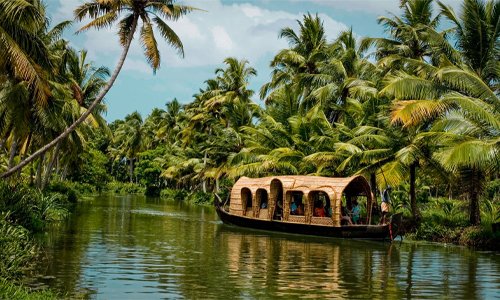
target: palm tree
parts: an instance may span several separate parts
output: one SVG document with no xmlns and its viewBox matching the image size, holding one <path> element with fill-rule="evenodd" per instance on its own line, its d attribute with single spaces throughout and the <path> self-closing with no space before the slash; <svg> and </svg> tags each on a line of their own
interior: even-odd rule
<svg viewBox="0 0 500 300">
<path fill-rule="evenodd" d="M 143 149 L 145 136 L 144 131 L 143 121 L 141 115 L 137 112 L 135 112 L 126 116 L 124 122 L 120 124 L 115 133 L 115 143 L 117 144 L 117 148 L 122 155 L 128 159 L 129 163 L 129 170 L 130 182 L 133 182 L 134 168 L 134 163 L 137 158 L 137 154 Z"/>
<path fill-rule="evenodd" d="M 18 1 L 0 0 L 0 51 L 3 55 L 0 59 L 0 73 L 9 75 L 17 80 L 26 81 L 35 94 L 35 99 L 38 104 L 45 104 L 50 94 L 47 77 L 46 70 L 51 68 L 52 64 L 49 58 L 50 56 L 47 47 L 39 33 L 47 28 L 47 21 L 44 6 L 42 2 L 38 0 L 24 0 Z"/>
<path fill-rule="evenodd" d="M 461 13 L 458 17 L 453 8 L 438 1 L 438 4 L 441 8 L 441 12 L 454 26 L 451 31 L 457 48 L 462 53 L 462 57 L 465 61 L 489 86 L 498 91 L 499 87 L 500 73 L 500 1 L 496 0 L 480 1 L 482 0 L 464 0 Z"/>
<path fill-rule="evenodd" d="M 135 33 L 138 28 L 139 21 L 143 21 L 140 32 L 140 39 L 144 49 L 147 60 L 155 72 L 160 67 L 160 56 L 153 30 L 153 23 L 157 27 L 162 37 L 182 55 L 184 55 L 182 42 L 174 31 L 161 19 L 176 20 L 195 9 L 193 7 L 174 4 L 172 0 L 96 0 L 82 5 L 75 10 L 75 18 L 80 21 L 87 17 L 94 19 L 78 31 L 82 32 L 91 28 L 101 29 L 111 26 L 122 14 L 126 14 L 119 22 L 119 35 L 123 50 L 116 67 L 108 82 L 83 114 L 72 124 L 68 127 L 56 138 L 35 152 L 16 166 L 0 175 L 1 179 L 9 176 L 41 155 L 67 136 L 90 115 L 103 99 L 114 83 L 123 65 Z"/>
<path fill-rule="evenodd" d="M 248 89 L 250 77 L 258 75 L 256 71 L 253 67 L 249 67 L 247 59 L 238 61 L 236 58 L 230 57 L 224 60 L 227 68 L 218 68 L 215 72 L 217 76 L 212 83 L 206 85 L 208 88 L 200 97 L 206 100 L 204 104 L 207 111 L 218 111 L 221 115 L 221 119 L 226 123 L 226 127 L 238 128 L 240 126 L 249 124 L 253 115 L 246 113 L 252 111 L 252 104 L 251 97 L 255 91 Z"/>
<path fill-rule="evenodd" d="M 328 55 L 328 45 L 326 39 L 325 30 L 322 21 L 318 16 L 313 16 L 309 14 L 303 16 L 303 21 L 297 21 L 300 28 L 299 32 L 295 32 L 293 29 L 288 27 L 281 30 L 279 37 L 284 38 L 288 41 L 290 48 L 281 50 L 274 58 L 270 65 L 273 68 L 271 81 L 263 85 L 260 91 L 260 95 L 261 99 L 272 98 L 272 94 L 274 90 L 278 90 L 285 85 L 295 90 L 294 94 L 298 96 L 296 100 L 299 104 L 303 112 L 315 105 L 310 103 L 305 102 L 311 91 L 309 84 L 305 84 L 301 81 L 304 76 L 318 73 L 319 64 L 327 59 Z"/>
<path fill-rule="evenodd" d="M 378 63 L 390 67 L 394 65 L 396 67 L 401 67 L 401 58 L 407 58 L 421 60 L 426 57 L 432 57 L 434 52 L 430 44 L 430 38 L 427 34 L 427 28 L 435 29 L 439 25 L 440 15 L 433 16 L 433 9 L 432 5 L 435 0 L 400 0 L 400 6 L 402 10 L 402 17 L 391 15 L 390 17 L 382 16 L 378 18 L 378 23 L 383 25 L 391 37 L 389 38 L 364 38 L 361 43 L 361 49 L 366 50 L 372 46 L 376 46 L 376 56 Z"/>
<path fill-rule="evenodd" d="M 479 203 L 479 196 L 482 190 L 482 186 L 487 175 L 496 174 L 500 168 L 499 162 L 500 144 L 498 133 L 500 129 L 499 98 L 476 73 L 465 65 L 461 67 L 445 64 L 439 67 L 435 67 L 422 63 L 419 67 L 422 71 L 418 77 L 404 73 L 400 73 L 390 79 L 383 92 L 396 99 L 393 107 L 392 120 L 407 126 L 427 124 L 429 131 L 420 133 L 417 138 L 426 140 L 434 144 L 437 149 L 432 156 L 441 163 L 444 168 L 451 172 L 460 173 L 463 181 L 467 184 L 469 203 L 469 219 L 471 224 L 480 224 Z"/>
<path fill-rule="evenodd" d="M 435 45 L 443 45 L 444 33 L 440 34 L 435 31 L 439 23 L 440 18 L 440 14 L 433 16 L 433 0 L 400 0 L 400 6 L 402 10 L 402 18 L 394 15 L 390 17 L 383 16 L 378 18 L 378 22 L 384 26 L 391 37 L 389 38 L 365 38 L 361 43 L 361 50 L 365 50 L 372 46 L 376 46 L 376 57 L 380 68 L 386 68 L 388 77 L 390 77 L 399 70 L 403 70 L 410 74 L 415 73 L 414 64 L 427 61 L 437 62 L 443 51 L 436 51 Z M 417 154 L 425 152 L 414 148 L 416 146 L 413 142 L 416 133 L 425 131 L 425 128 L 414 128 L 404 127 L 400 129 L 410 138 L 403 144 L 412 148 L 402 148 L 413 151 L 405 151 L 405 165 L 407 165 L 410 175 L 410 200 L 413 217 L 418 220 L 420 216 L 416 202 L 416 170 L 419 165 L 419 161 L 423 156 Z M 390 163 L 394 166 L 399 166 L 396 170 L 403 171 L 397 160 Z M 379 96 L 384 97 L 383 93 Z"/>
</svg>

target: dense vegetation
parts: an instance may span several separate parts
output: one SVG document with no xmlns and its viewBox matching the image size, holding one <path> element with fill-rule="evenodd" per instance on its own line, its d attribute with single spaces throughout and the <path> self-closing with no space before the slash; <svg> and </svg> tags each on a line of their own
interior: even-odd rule
<svg viewBox="0 0 500 300">
<path fill-rule="evenodd" d="M 119 73 L 134 34 L 139 30 L 146 57 L 154 71 L 159 67 L 160 58 L 152 26 L 182 54 L 182 42 L 161 18 L 176 20 L 195 8 L 175 5 L 170 1 L 95 1 L 78 7 L 74 13 L 79 21 L 88 16 L 93 20 L 80 30 L 106 27 L 118 19 L 120 38 L 124 51 L 113 75 L 104 67 L 97 67 L 86 59 L 86 50 L 73 50 L 61 36 L 69 21 L 50 27 L 41 0 L 0 1 L 0 49 L 3 54 L 0 61 L 0 168 L 5 181 L 28 184 L 42 190 L 67 185 L 59 181 L 70 180 L 90 189 L 110 189 L 114 191 L 136 192 L 138 183 L 149 193 L 183 197 L 188 193 L 199 203 L 209 199 L 206 193 L 226 192 L 237 177 L 282 174 L 300 174 L 330 176 L 366 175 L 375 194 L 389 185 L 394 186 L 393 209 L 404 213 L 420 225 L 413 234 L 418 238 L 474 244 L 478 240 L 498 241 L 498 234 L 492 233 L 491 224 L 499 222 L 500 158 L 500 2 L 496 0 L 464 0 L 460 12 L 434 0 L 401 0 L 401 14 L 377 19 L 386 31 L 385 36 L 358 39 L 350 29 L 334 37 L 326 37 L 324 25 L 317 15 L 308 14 L 298 21 L 298 30 L 283 28 L 278 35 L 289 43 L 289 47 L 278 52 L 270 63 L 272 79 L 257 91 L 262 103 L 253 102 L 257 95 L 247 87 L 256 72 L 246 60 L 229 57 L 192 99 L 172 100 L 163 108 L 154 109 L 145 119 L 137 111 L 108 125 L 102 117 L 105 107 L 101 102 Z M 0 230 L 16 235 L 13 246 L 28 251 L 33 245 L 23 237 L 53 215 L 15 217 L 18 209 L 31 212 L 30 207 L 56 202 L 23 187 L 18 198 L 1 203 Z M 482 223 L 483 227 L 465 227 Z"/>
</svg>

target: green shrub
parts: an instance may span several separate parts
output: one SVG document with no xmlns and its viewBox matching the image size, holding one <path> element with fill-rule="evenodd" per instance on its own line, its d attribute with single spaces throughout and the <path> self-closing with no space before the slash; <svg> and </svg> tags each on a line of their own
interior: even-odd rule
<svg viewBox="0 0 500 300">
<path fill-rule="evenodd" d="M 188 200 L 189 194 L 189 192 L 185 190 L 181 189 L 163 189 L 160 193 L 160 197 L 165 198 L 173 199 L 179 201 Z"/>
<path fill-rule="evenodd" d="M 9 213 L 0 213 L 0 278 L 11 278 L 19 276 L 24 271 L 32 266 L 34 260 L 33 259 L 36 254 L 37 248 L 31 239 L 29 231 L 21 226 L 12 224 L 9 220 L 10 218 Z"/>
<path fill-rule="evenodd" d="M 77 190 L 75 188 L 73 183 L 66 181 L 57 181 L 51 183 L 46 187 L 45 191 L 59 193 L 63 195 L 66 195 L 68 201 L 72 203 L 76 203 L 78 198 L 77 194 Z"/>
<path fill-rule="evenodd" d="M 500 222 L 500 204 L 493 200 L 488 199 L 484 199 L 481 203 L 481 220 L 483 224 L 489 225 L 495 223 Z"/>
<path fill-rule="evenodd" d="M 214 199 L 213 195 L 209 193 L 205 193 L 200 191 L 201 192 L 196 192 L 192 193 L 189 197 L 189 201 L 190 201 L 197 204 L 213 204 L 214 200 Z"/>
<path fill-rule="evenodd" d="M 23 300 L 45 300 L 58 299 L 59 297 L 51 291 L 49 290 L 33 291 L 28 288 L 21 286 L 23 285 L 18 285 L 4 278 L 0 278 L 0 299 Z"/>
<path fill-rule="evenodd" d="M 436 224 L 440 224 L 444 226 L 451 227 L 464 227 L 468 225 L 467 207 L 467 203 L 463 201 L 459 200 L 451 200 L 447 198 L 432 198 L 427 205 L 421 205 L 421 212 L 423 219 Z"/>
<path fill-rule="evenodd" d="M 20 225 L 31 231 L 40 231 L 50 222 L 64 219 L 68 214 L 69 203 L 66 196 L 58 193 L 43 193 L 36 189 L 23 185 L 9 185 L 5 183 L 0 183 L 0 212 L 8 212 L 9 221 L 13 224 Z"/>
<path fill-rule="evenodd" d="M 486 198 L 499 201 L 500 199 L 500 179 L 495 179 L 495 180 L 488 182 L 485 187 L 484 195 Z"/>
<path fill-rule="evenodd" d="M 142 194 L 145 192 L 145 188 L 139 185 L 139 184 L 132 183 L 126 182 L 128 183 L 114 181 L 109 183 L 105 186 L 105 190 L 116 194 Z"/>
<path fill-rule="evenodd" d="M 69 179 L 75 182 L 85 183 L 95 187 L 99 190 L 108 182 L 112 179 L 108 171 L 105 166 L 108 162 L 107 156 L 99 150 L 89 148 L 84 151 L 84 153 L 75 160 L 70 172 L 68 176 Z"/>
</svg>

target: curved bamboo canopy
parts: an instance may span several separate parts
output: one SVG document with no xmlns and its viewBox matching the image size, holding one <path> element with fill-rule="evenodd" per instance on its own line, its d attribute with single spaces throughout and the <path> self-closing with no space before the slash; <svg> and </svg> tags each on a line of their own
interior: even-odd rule
<svg viewBox="0 0 500 300">
<path fill-rule="evenodd" d="M 336 178 L 313 176 L 274 176 L 270 177 L 256 178 L 241 177 L 234 185 L 231 192 L 231 199 L 229 208 L 231 214 L 267 220 L 271 220 L 278 200 L 284 209 L 285 221 L 312 224 L 323 225 L 340 226 L 342 195 L 346 197 L 357 196 L 366 196 L 367 200 L 367 207 L 371 207 L 373 199 L 368 181 L 362 176 L 355 176 L 343 178 Z M 313 199 L 318 193 L 322 193 L 327 196 L 332 209 L 332 218 L 324 219 L 312 217 L 312 203 Z M 306 197 L 305 206 L 305 216 L 290 216 L 287 208 L 291 200 L 291 193 L 301 193 Z M 370 215 L 366 216 L 369 223 Z M 263 201 L 267 204 L 262 205 Z M 370 214 L 371 209 L 367 212 Z"/>
</svg>

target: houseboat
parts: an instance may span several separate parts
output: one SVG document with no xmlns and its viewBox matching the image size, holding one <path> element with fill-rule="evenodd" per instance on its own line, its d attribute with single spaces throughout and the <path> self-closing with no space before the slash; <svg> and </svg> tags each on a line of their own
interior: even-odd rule
<svg viewBox="0 0 500 300">
<path fill-rule="evenodd" d="M 384 240 L 392 240 L 398 233 L 401 222 L 400 216 L 393 217 L 384 224 L 372 224 L 372 207 L 378 206 L 366 179 L 362 176 L 356 176 L 344 178 L 334 178 L 314 176 L 272 176 L 274 177 L 254 178 L 242 177 L 234 185 L 228 198 L 224 203 L 217 195 L 215 202 L 216 210 L 221 220 L 225 223 L 243 227 L 300 234 L 345 238 Z M 354 210 L 362 211 L 360 215 L 350 215 L 356 203 L 363 208 Z"/>
</svg>

